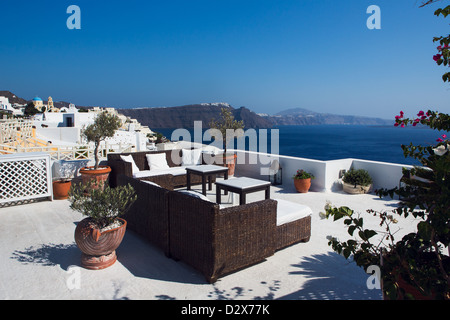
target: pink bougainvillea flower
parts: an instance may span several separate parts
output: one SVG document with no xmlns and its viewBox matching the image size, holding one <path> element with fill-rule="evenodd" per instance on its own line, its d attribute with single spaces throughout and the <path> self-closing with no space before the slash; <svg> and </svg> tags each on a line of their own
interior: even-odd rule
<svg viewBox="0 0 450 320">
<path fill-rule="evenodd" d="M 443 139 L 446 139 L 447 137 L 446 133 L 445 135 L 444 133 L 442 136 Z"/>
<path fill-rule="evenodd" d="M 443 139 L 439 138 L 435 141 L 439 142 L 443 142 Z"/>
<path fill-rule="evenodd" d="M 424 111 L 420 111 L 417 115 L 419 117 L 423 116 L 424 115 Z"/>
<path fill-rule="evenodd" d="M 404 112 L 402 111 L 400 111 L 400 117 L 403 117 L 404 116 Z"/>
<path fill-rule="evenodd" d="M 437 49 L 438 51 L 442 51 L 442 46 L 438 46 Z"/>
<path fill-rule="evenodd" d="M 401 123 L 401 127 L 404 128 L 405 126 L 405 124 L 403 123 Z"/>
<path fill-rule="evenodd" d="M 402 117 L 401 116 L 397 116 L 399 115 L 395 116 L 395 119 L 398 120 Z"/>
<path fill-rule="evenodd" d="M 394 126 L 397 127 L 399 126 L 399 123 L 395 123 Z"/>
<path fill-rule="evenodd" d="M 441 54 L 437 54 L 433 56 L 433 60 L 437 62 L 442 56 Z"/>
</svg>

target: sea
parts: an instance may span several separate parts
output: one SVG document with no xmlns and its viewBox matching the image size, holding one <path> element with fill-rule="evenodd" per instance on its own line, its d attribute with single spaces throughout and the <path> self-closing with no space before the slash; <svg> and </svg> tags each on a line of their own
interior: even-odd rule
<svg viewBox="0 0 450 320">
<path fill-rule="evenodd" d="M 320 160 L 332 160 L 352 158 L 410 165 L 419 165 L 417 160 L 410 158 L 405 158 L 401 146 L 410 144 L 426 146 L 437 144 L 436 140 L 446 133 L 424 127 L 408 127 L 403 128 L 391 126 L 338 125 L 304 125 L 302 126 L 280 126 L 265 130 L 251 129 L 246 130 L 254 130 L 253 135 L 247 133 L 245 140 L 245 146 L 236 140 L 232 143 L 238 149 L 276 153 L 276 149 L 271 147 L 272 143 L 278 143 L 278 154 Z M 154 129 L 172 140 L 186 140 L 172 137 L 173 129 Z M 258 142 L 267 140 L 267 144 L 263 143 L 263 147 L 255 149 L 254 144 L 248 137 L 257 135 Z M 210 140 L 205 137 L 203 143 L 211 144 Z M 194 142 L 194 130 L 188 130 L 191 134 Z M 230 143 L 229 147 L 233 147 Z"/>
</svg>

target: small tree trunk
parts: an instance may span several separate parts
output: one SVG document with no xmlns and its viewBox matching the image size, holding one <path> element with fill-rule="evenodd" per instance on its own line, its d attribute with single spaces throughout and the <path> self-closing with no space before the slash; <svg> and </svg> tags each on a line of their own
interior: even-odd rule
<svg viewBox="0 0 450 320">
<path fill-rule="evenodd" d="M 95 143 L 94 156 L 95 160 L 95 164 L 94 169 L 97 170 L 99 166 L 99 161 L 98 152 L 100 141 L 96 141 Z"/>
</svg>

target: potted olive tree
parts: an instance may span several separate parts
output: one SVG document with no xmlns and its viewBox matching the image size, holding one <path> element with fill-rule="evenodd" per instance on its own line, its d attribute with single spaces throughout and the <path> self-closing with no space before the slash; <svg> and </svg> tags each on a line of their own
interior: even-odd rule
<svg viewBox="0 0 450 320">
<path fill-rule="evenodd" d="M 243 120 L 239 121 L 235 120 L 233 114 L 229 108 L 221 108 L 221 119 L 219 120 L 212 119 L 209 124 L 210 128 L 213 129 L 218 130 L 219 136 L 221 137 L 223 144 L 223 150 L 224 150 L 222 155 L 216 155 L 216 164 L 222 164 L 228 167 L 229 171 L 228 174 L 233 175 L 235 170 L 236 154 L 234 153 L 227 153 L 227 145 L 236 137 L 240 137 L 243 133 L 244 124 Z"/>
<path fill-rule="evenodd" d="M 293 177 L 294 181 L 294 185 L 298 193 L 307 193 L 309 190 L 311 186 L 311 180 L 315 178 L 316 177 L 312 174 L 301 169 L 299 171 L 298 169 L 296 173 Z"/>
<path fill-rule="evenodd" d="M 379 217 L 383 228 L 379 230 L 365 229 L 363 217 L 347 207 L 338 207 L 326 206 L 324 217 L 332 217 L 336 220 L 343 219 L 350 235 L 354 237 L 346 241 L 330 238 L 329 245 L 337 252 L 348 258 L 352 257 L 355 262 L 366 270 L 371 266 L 379 266 L 381 273 L 383 296 L 388 299 L 450 299 L 450 257 L 443 252 L 450 249 L 450 230 L 449 226 L 450 216 L 450 143 L 445 134 L 437 139 L 438 144 L 429 146 L 402 145 L 404 155 L 419 160 L 422 165 L 411 169 L 403 168 L 403 185 L 392 189 L 381 189 L 375 192 L 381 197 L 390 196 L 398 196 L 400 200 L 398 207 L 390 212 L 377 212 L 368 209 L 368 213 Z M 433 129 L 450 131 L 450 115 L 429 111 L 425 113 L 421 111 L 415 120 L 403 119 L 403 113 L 396 117 L 396 126 L 401 126 L 423 124 Z M 415 217 L 418 221 L 416 230 L 397 240 L 391 226 L 409 215 Z"/>
<path fill-rule="evenodd" d="M 356 169 L 352 168 L 344 174 L 343 179 L 343 190 L 350 194 L 360 194 L 367 193 L 371 191 L 373 181 L 370 175 L 367 170 L 361 169 Z"/>
<path fill-rule="evenodd" d="M 137 199 L 134 190 L 130 185 L 111 188 L 106 184 L 103 189 L 93 188 L 88 188 L 87 194 L 84 185 L 76 184 L 71 189 L 69 194 L 70 208 L 88 216 L 78 223 L 76 228 L 74 237 L 77 245 L 82 252 L 81 265 L 86 268 L 95 270 L 107 268 L 113 264 L 117 259 L 115 251 L 119 246 L 125 233 L 127 223 L 125 219 L 120 218 Z"/>
<path fill-rule="evenodd" d="M 101 112 L 96 118 L 93 124 L 88 125 L 83 131 L 82 133 L 88 142 L 93 142 L 95 147 L 94 152 L 95 165 L 87 167 L 81 168 L 80 171 L 84 184 L 87 184 L 91 179 L 97 182 L 91 186 L 95 187 L 104 185 L 112 169 L 108 166 L 99 166 L 99 149 L 100 143 L 109 137 L 113 137 L 117 129 L 119 129 L 121 125 L 120 119 L 115 115 L 110 114 L 106 112 Z"/>
</svg>

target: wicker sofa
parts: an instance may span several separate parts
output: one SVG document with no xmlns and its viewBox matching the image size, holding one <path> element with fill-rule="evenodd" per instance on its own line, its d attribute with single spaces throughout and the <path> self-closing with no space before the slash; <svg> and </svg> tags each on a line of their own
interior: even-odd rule
<svg viewBox="0 0 450 320">
<path fill-rule="evenodd" d="M 127 222 L 127 228 L 135 232 L 163 251 L 166 256 L 170 256 L 169 237 L 169 219 L 168 215 L 169 201 L 169 189 L 159 186 L 124 175 L 119 175 L 117 178 L 118 185 L 125 185 L 130 184 L 134 189 L 137 195 L 137 199 L 128 210 L 123 217 Z M 170 175 L 158 177 L 162 183 L 165 183 L 170 186 L 172 185 L 171 179 L 174 178 Z"/>
<path fill-rule="evenodd" d="M 109 183 L 112 188 L 118 185 L 118 175 L 124 175 L 130 177 L 134 177 L 141 180 L 153 181 L 167 189 L 171 190 L 177 187 L 181 187 L 186 186 L 187 180 L 186 171 L 183 166 L 183 155 L 184 149 L 174 149 L 176 150 L 148 151 L 116 154 L 112 153 L 108 154 L 108 164 L 111 168 L 111 172 L 109 176 Z M 149 165 L 147 155 L 158 155 L 161 154 L 165 154 L 165 159 L 169 168 L 161 170 L 152 170 Z M 133 168 L 132 163 L 123 160 L 122 156 L 131 156 L 139 172 L 133 172 Z M 194 174 L 191 178 L 191 184 L 201 184 L 201 177 Z M 203 156 L 200 152 L 200 159 L 199 164 L 205 164 Z M 166 181 L 163 179 L 171 175 L 172 177 Z M 211 180 L 214 182 L 215 178 Z"/>
<path fill-rule="evenodd" d="M 169 240 L 171 257 L 175 259 L 180 260 L 201 272 L 209 283 L 214 283 L 219 277 L 260 262 L 275 253 L 276 215 L 277 202 L 270 199 L 248 204 L 233 207 L 221 208 L 218 204 L 176 191 L 170 191 L 169 196 L 169 223 L 170 227 Z"/>
<path fill-rule="evenodd" d="M 272 255 L 277 251 L 300 241 L 308 241 L 311 233 L 311 212 L 309 208 L 288 201 L 270 199 L 238 206 L 224 207 L 211 201 L 201 194 L 194 191 L 174 191 L 158 186 L 151 182 L 121 175 L 117 178 L 119 185 L 130 184 L 135 188 L 138 198 L 124 217 L 128 223 L 128 228 L 136 232 L 163 250 L 166 255 L 176 260 L 180 260 L 201 272 L 209 283 L 215 282 L 219 277 L 260 262 Z M 167 176 L 167 182 L 174 177 Z"/>
</svg>

